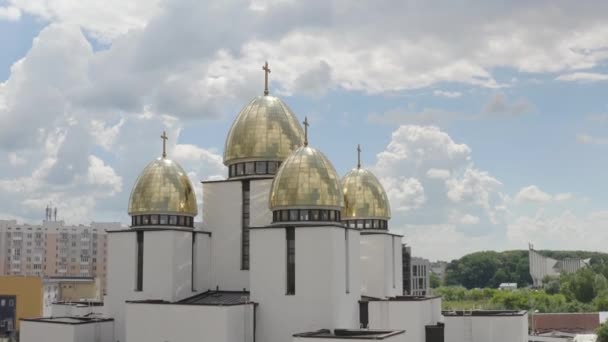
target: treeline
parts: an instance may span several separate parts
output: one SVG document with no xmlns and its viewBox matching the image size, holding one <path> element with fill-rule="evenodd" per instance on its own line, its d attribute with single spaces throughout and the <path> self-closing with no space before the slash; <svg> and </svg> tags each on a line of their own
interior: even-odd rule
<svg viewBox="0 0 608 342">
<path fill-rule="evenodd" d="M 447 267 L 443 284 L 449 286 L 462 286 L 468 289 L 481 288 L 496 288 L 502 283 L 517 283 L 519 288 L 529 286 L 532 282 L 529 271 L 528 250 L 514 250 L 502 252 L 486 251 L 469 254 L 450 262 Z M 544 255 L 557 259 L 568 258 L 590 258 L 593 272 L 608 277 L 608 254 L 596 252 L 578 251 L 538 251 Z"/>
<path fill-rule="evenodd" d="M 493 288 L 483 288 L 467 289 L 461 286 L 440 287 L 434 290 L 434 294 L 443 296 L 444 309 L 485 309 L 536 310 L 540 312 L 585 312 L 608 311 L 608 281 L 605 275 L 592 268 L 584 268 L 573 274 L 564 274 L 558 277 L 545 279 L 543 288 L 539 289 L 526 288 L 514 290 L 500 290 Z"/>
</svg>

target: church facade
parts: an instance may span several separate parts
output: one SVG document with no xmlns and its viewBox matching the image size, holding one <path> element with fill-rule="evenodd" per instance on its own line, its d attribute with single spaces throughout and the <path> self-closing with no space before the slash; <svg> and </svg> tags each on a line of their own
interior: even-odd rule
<svg viewBox="0 0 608 342">
<path fill-rule="evenodd" d="M 265 94 L 252 99 L 237 116 L 226 139 L 224 157 L 228 177 L 224 180 L 203 182 L 202 229 L 194 229 L 194 221 L 199 212 L 194 190 L 184 170 L 167 156 L 164 146 L 167 137 L 163 132 L 163 153 L 144 169 L 133 187 L 129 203 L 130 228 L 108 231 L 108 287 L 103 306 L 90 309 L 86 315 L 42 318 L 23 322 L 22 341 L 67 341 L 148 342 L 153 341 L 274 342 L 343 339 L 371 339 L 393 341 L 429 341 L 424 327 L 442 328 L 441 298 L 403 296 L 402 236 L 390 232 L 390 206 L 385 190 L 372 172 L 361 167 L 360 161 L 348 174 L 340 178 L 328 158 L 308 141 L 308 121 L 302 126 L 296 116 L 282 100 L 268 93 L 268 64 L 263 67 L 266 77 Z"/>
</svg>

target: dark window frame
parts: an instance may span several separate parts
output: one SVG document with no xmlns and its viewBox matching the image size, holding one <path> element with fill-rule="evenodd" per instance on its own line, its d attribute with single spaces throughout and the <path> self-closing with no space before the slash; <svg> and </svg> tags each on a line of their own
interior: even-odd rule
<svg viewBox="0 0 608 342">
<path fill-rule="evenodd" d="M 296 287 L 296 272 L 295 267 L 296 257 L 295 234 L 295 227 L 288 227 L 285 229 L 286 237 L 286 295 L 295 295 Z"/>
</svg>

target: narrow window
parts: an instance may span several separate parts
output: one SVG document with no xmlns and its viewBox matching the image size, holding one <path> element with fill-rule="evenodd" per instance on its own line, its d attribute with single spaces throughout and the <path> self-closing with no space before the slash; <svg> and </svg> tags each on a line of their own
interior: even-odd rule
<svg viewBox="0 0 608 342">
<path fill-rule="evenodd" d="M 196 234 L 194 231 L 192 234 L 192 240 L 191 261 L 191 288 L 192 292 L 195 292 L 196 290 L 195 282 L 196 278 Z"/>
<path fill-rule="evenodd" d="M 395 240 L 394 236 L 391 240 L 392 248 L 392 253 L 391 257 L 392 261 L 392 278 L 393 288 L 396 288 L 396 266 L 395 257 L 396 259 L 395 252 Z"/>
<path fill-rule="evenodd" d="M 137 231 L 136 235 L 137 242 L 136 246 L 137 256 L 137 261 L 136 286 L 135 291 L 142 291 L 143 287 L 143 273 L 144 251 L 144 247 L 143 242 L 144 240 L 143 231 Z"/>
<path fill-rule="evenodd" d="M 349 231 L 348 229 L 344 229 L 345 235 L 345 281 L 346 293 L 348 294 L 350 291 L 350 284 L 349 280 L 350 276 L 350 268 L 349 251 L 350 247 L 349 246 Z"/>
<path fill-rule="evenodd" d="M 286 283 L 287 288 L 286 295 L 295 295 L 295 231 L 294 227 L 287 227 L 286 230 L 286 262 L 287 260 L 286 271 L 287 276 Z"/>
<path fill-rule="evenodd" d="M 242 209 L 242 226 L 241 249 L 241 270 L 249 270 L 249 236 L 250 214 L 250 182 L 246 180 L 242 182 L 242 196 L 243 200 Z"/>
</svg>

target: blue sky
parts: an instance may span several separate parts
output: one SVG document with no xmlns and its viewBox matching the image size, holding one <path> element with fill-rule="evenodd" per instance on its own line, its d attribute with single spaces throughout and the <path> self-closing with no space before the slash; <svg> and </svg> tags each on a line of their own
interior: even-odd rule
<svg viewBox="0 0 608 342">
<path fill-rule="evenodd" d="M 310 143 L 325 152 L 341 175 L 355 165 L 357 143 L 363 145 L 363 163 L 377 174 L 389 192 L 393 215 L 391 225 L 420 256 L 446 260 L 475 250 L 525 248 L 529 240 L 541 248 L 604 250 L 608 207 L 604 189 L 608 142 L 608 37 L 607 5 L 599 1 L 582 8 L 568 1 L 487 3 L 473 11 L 446 2 L 430 4 L 424 1 L 382 1 L 354 6 L 342 2 L 279 0 L 254 1 L 234 0 L 205 4 L 193 0 L 77 2 L 0 0 L 0 156 L 6 166 L 0 172 L 0 216 L 30 222 L 41 220 L 44 206 L 53 201 L 66 222 L 127 221 L 126 208 L 130 189 L 139 171 L 160 152 L 159 133 L 166 129 L 171 138 L 168 152 L 187 169 L 193 181 L 226 176 L 221 160 L 225 137 L 236 114 L 252 97 L 263 93 L 263 62 L 270 61 L 271 93 L 284 99 L 300 119 L 310 118 Z"/>
</svg>

